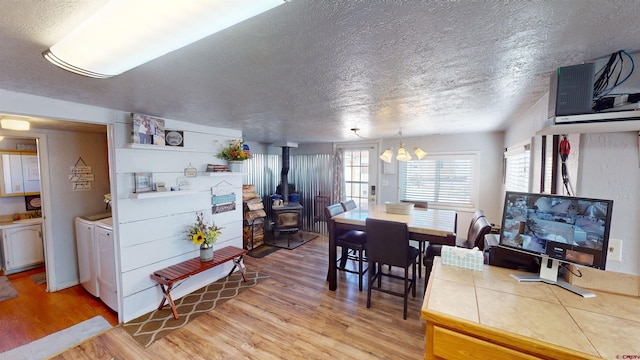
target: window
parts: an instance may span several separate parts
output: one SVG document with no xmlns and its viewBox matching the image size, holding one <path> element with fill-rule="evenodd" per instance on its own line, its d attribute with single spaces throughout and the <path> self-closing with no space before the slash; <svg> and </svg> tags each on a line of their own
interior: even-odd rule
<svg viewBox="0 0 640 360">
<path fill-rule="evenodd" d="M 369 194 L 368 193 L 369 169 L 369 149 L 345 149 L 344 153 L 345 193 L 346 199 L 353 199 L 359 208 L 366 209 L 367 207 Z"/>
<path fill-rule="evenodd" d="M 438 207 L 475 208 L 478 188 L 476 176 L 477 154 L 430 154 L 421 160 L 414 160 L 406 162 L 400 162 L 400 198 L 406 200 L 415 200 L 428 201 L 430 207 Z"/>
<path fill-rule="evenodd" d="M 506 168 L 505 177 L 505 191 L 514 191 L 527 192 L 529 189 L 529 178 L 530 156 L 530 146 L 528 143 L 527 145 L 514 147 L 509 149 L 505 152 Z"/>
</svg>

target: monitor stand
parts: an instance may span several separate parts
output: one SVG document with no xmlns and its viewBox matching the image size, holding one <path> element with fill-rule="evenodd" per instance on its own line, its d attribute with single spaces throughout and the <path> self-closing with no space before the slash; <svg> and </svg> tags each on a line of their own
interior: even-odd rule
<svg viewBox="0 0 640 360">
<path fill-rule="evenodd" d="M 519 282 L 544 282 L 550 284 L 556 285 L 569 291 L 579 295 L 585 298 L 592 298 L 597 296 L 593 293 L 575 286 L 561 279 L 558 279 L 558 270 L 560 261 L 544 256 L 543 255 L 539 274 L 511 274 L 509 275 Z"/>
</svg>

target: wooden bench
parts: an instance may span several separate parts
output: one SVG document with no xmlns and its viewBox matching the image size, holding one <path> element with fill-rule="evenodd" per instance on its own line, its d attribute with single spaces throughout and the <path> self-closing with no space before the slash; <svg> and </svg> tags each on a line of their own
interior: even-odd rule
<svg viewBox="0 0 640 360">
<path fill-rule="evenodd" d="M 157 310 L 161 310 L 167 300 L 168 301 L 175 319 L 179 318 L 175 305 L 170 293 L 173 288 L 192 276 L 224 263 L 233 260 L 235 264 L 227 276 L 231 275 L 238 266 L 244 281 L 246 281 L 245 272 L 245 267 L 242 261 L 243 256 L 249 252 L 247 250 L 232 246 L 228 246 L 215 251 L 213 260 L 205 262 L 200 261 L 199 257 L 191 259 L 185 261 L 154 272 L 150 277 L 160 285 L 163 293 L 163 298 Z"/>
</svg>

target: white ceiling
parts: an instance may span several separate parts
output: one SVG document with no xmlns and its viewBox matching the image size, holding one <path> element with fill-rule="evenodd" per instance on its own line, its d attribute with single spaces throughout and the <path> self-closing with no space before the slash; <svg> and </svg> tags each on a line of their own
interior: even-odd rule
<svg viewBox="0 0 640 360">
<path fill-rule="evenodd" d="M 555 68 L 600 58 L 621 49 L 635 51 L 640 48 L 640 3 L 625 0 L 507 1 L 293 0 L 268 12 L 110 79 L 93 79 L 66 72 L 48 63 L 40 54 L 103 4 L 105 0 L 0 0 L 0 88 L 15 91 L 195 123 L 242 130 L 246 140 L 265 142 L 288 141 L 301 143 L 358 140 L 349 128 L 358 127 L 363 137 L 380 138 L 394 136 L 401 126 L 406 136 L 502 130 L 514 118 L 528 109 L 548 91 L 549 74 Z"/>
</svg>

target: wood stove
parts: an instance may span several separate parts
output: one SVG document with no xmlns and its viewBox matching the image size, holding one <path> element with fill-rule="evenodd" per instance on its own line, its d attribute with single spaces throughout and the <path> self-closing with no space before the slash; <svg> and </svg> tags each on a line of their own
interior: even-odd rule
<svg viewBox="0 0 640 360">
<path fill-rule="evenodd" d="M 278 188 L 278 192 L 280 192 L 283 198 L 283 205 L 272 206 L 271 210 L 273 226 L 274 242 L 277 240 L 281 232 L 288 233 L 287 242 L 287 247 L 290 247 L 291 235 L 297 233 L 300 235 L 300 240 L 302 240 L 302 233 L 300 232 L 302 225 L 302 212 L 303 208 L 301 204 L 297 202 L 289 202 L 289 193 L 292 188 L 288 182 L 289 162 L 289 150 L 291 143 L 282 146 L 282 159 L 281 182 Z"/>
<path fill-rule="evenodd" d="M 287 203 L 281 206 L 273 206 L 272 210 L 274 222 L 274 238 L 277 239 L 280 232 L 297 233 L 301 228 L 302 213 L 303 207 L 298 203 Z"/>
</svg>

